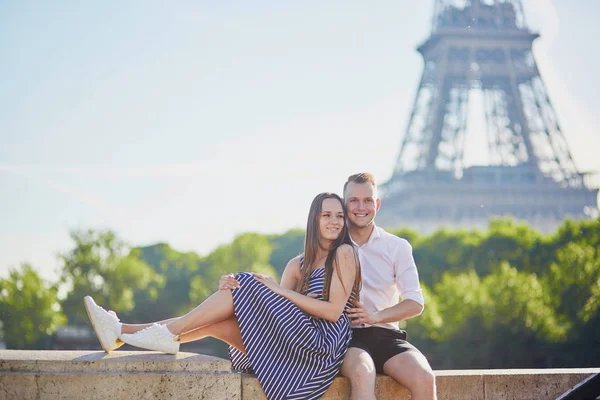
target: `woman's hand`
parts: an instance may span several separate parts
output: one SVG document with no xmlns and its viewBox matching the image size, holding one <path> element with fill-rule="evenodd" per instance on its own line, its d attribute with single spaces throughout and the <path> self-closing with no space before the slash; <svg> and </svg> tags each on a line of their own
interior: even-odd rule
<svg viewBox="0 0 600 400">
<path fill-rule="evenodd" d="M 240 286 L 239 282 L 236 280 L 234 274 L 230 273 L 230 274 L 222 276 L 219 281 L 218 290 L 230 290 L 239 288 Z"/>
<path fill-rule="evenodd" d="M 254 273 L 253 272 L 254 279 L 261 283 L 274 292 L 274 293 L 282 295 L 285 290 L 285 289 L 280 286 L 272 277 L 268 277 L 262 274 Z"/>
</svg>

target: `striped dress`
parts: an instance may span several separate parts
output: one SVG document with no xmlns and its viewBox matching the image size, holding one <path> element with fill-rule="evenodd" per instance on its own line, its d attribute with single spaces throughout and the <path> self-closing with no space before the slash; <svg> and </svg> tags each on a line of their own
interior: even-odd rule
<svg viewBox="0 0 600 400">
<path fill-rule="evenodd" d="M 289 399 L 319 399 L 331 384 L 338 372 L 351 339 L 350 321 L 344 312 L 335 323 L 309 316 L 287 299 L 275 293 L 262 284 L 256 281 L 251 273 L 239 273 L 236 277 L 241 287 L 232 291 L 235 312 L 239 325 L 246 353 L 245 355 L 231 346 L 229 350 L 233 369 L 240 372 L 255 372 L 268 400 Z M 318 294 L 317 299 L 322 299 L 325 273 L 324 267 L 311 272 L 308 294 Z M 348 303 L 345 308 L 351 307 Z"/>
</svg>

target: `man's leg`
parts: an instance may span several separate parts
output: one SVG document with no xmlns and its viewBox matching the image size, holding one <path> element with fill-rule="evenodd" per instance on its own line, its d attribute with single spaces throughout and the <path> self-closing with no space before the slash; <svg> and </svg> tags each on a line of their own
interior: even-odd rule
<svg viewBox="0 0 600 400">
<path fill-rule="evenodd" d="M 370 355 L 365 350 L 355 347 L 350 347 L 347 351 L 341 369 L 341 374 L 350 380 L 351 388 L 351 400 L 375 400 L 375 389 L 376 371 L 374 363 Z"/>
<path fill-rule="evenodd" d="M 406 351 L 394 356 L 385 362 L 383 369 L 385 374 L 390 376 L 397 381 L 408 388 L 411 392 L 411 400 L 433 400 L 437 399 L 435 381 L 435 377 L 431 368 L 427 360 L 424 355 L 417 351 Z"/>
</svg>

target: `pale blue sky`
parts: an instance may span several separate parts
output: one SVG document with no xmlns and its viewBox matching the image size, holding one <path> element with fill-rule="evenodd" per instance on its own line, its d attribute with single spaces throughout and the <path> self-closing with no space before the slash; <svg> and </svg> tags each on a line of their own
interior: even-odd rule
<svg viewBox="0 0 600 400">
<path fill-rule="evenodd" d="M 322 190 L 340 191 L 344 180 L 351 173 L 369 169 L 383 182 L 391 174 L 423 63 L 414 48 L 427 37 L 433 1 L 394 0 L 372 2 L 346 1 L 278 1 L 226 2 L 190 1 L 86 2 L 0 2 L 0 277 L 27 260 L 50 279 L 57 267 L 56 253 L 70 249 L 69 230 L 80 228 L 112 228 L 134 246 L 166 241 L 179 250 L 204 254 L 242 232 L 281 233 L 292 227 L 303 227 L 311 198 Z M 577 165 L 584 170 L 599 170 L 600 124 L 598 99 L 600 62 L 595 38 L 600 37 L 598 0 L 524 0 L 529 25 L 543 35 L 533 48 Z M 476 162 L 477 148 L 470 148 L 465 156 Z"/>
</svg>

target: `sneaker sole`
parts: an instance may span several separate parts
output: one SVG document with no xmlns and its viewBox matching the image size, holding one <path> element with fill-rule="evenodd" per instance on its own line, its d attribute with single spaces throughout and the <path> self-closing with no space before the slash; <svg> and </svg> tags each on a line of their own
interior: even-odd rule
<svg viewBox="0 0 600 400">
<path fill-rule="evenodd" d="M 112 345 L 108 345 L 102 341 L 101 336 L 99 332 L 94 323 L 94 320 L 90 311 L 88 307 L 88 303 L 84 297 L 84 304 L 87 315 L 90 322 L 102 347 L 105 352 L 109 353 L 114 350 L 118 349 L 120 347 L 124 344 L 121 340 L 117 338 L 114 343 L 108 343 Z"/>
</svg>

